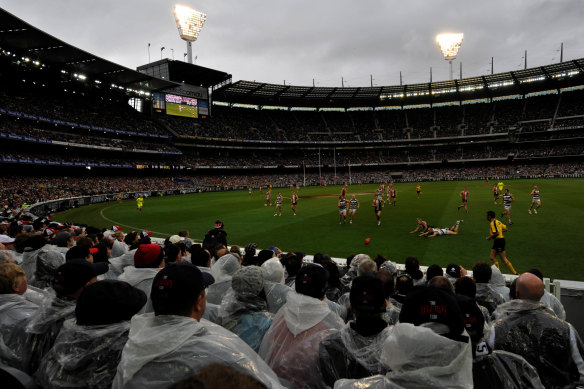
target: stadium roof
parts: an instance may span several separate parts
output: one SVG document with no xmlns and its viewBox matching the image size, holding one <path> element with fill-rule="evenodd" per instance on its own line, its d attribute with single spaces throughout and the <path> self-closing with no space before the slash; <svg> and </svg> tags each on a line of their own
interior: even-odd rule
<svg viewBox="0 0 584 389">
<path fill-rule="evenodd" d="M 299 107 L 366 107 L 420 105 L 462 101 L 466 100 L 487 99 L 513 95 L 524 95 L 545 91 L 584 85 L 584 58 L 571 61 L 517 71 L 446 81 L 406 85 L 369 87 L 317 87 L 271 84 L 258 82 L 240 81 L 224 86 L 214 92 L 214 100 L 229 103 Z"/>
<path fill-rule="evenodd" d="M 182 61 L 171 60 L 167 58 L 139 66 L 137 70 L 151 75 L 151 69 L 157 67 L 167 65 L 168 67 L 169 80 L 176 82 L 199 86 L 207 87 L 208 88 L 231 81 L 232 75 L 225 72 L 192 64 Z"/>
<path fill-rule="evenodd" d="M 122 66 L 101 58 L 64 42 L 18 18 L 0 7 L 0 49 L 13 51 L 21 55 L 25 55 L 33 60 L 37 60 L 48 65 L 60 65 L 64 69 L 80 73 L 92 78 L 110 82 L 124 87 L 149 91 L 154 91 L 177 86 L 177 83 L 153 77 L 137 71 Z"/>
</svg>

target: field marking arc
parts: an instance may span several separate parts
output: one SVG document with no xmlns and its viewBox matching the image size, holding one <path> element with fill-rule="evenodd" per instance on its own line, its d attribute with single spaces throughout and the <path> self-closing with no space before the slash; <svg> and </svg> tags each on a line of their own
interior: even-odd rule
<svg viewBox="0 0 584 389">
<path fill-rule="evenodd" d="M 115 206 L 119 205 L 120 204 L 115 204 L 101 209 L 99 213 L 102 218 L 114 224 L 115 225 L 120 225 L 128 227 L 134 230 L 150 230 L 139 227 L 133 226 L 116 221 L 107 217 L 103 214 L 104 211 Z M 161 235 L 168 235 L 168 233 L 166 233 L 155 231 L 151 231 L 152 232 Z"/>
</svg>

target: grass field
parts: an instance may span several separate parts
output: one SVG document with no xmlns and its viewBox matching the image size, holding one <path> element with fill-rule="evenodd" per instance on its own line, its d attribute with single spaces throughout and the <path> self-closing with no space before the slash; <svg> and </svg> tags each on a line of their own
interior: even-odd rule
<svg viewBox="0 0 584 389">
<path fill-rule="evenodd" d="M 500 218 L 502 206 L 493 204 L 492 188 L 493 182 L 473 181 L 469 182 L 442 182 L 422 183 L 422 196 L 417 200 L 414 183 L 397 184 L 397 207 L 386 206 L 382 213 L 382 225 L 377 227 L 372 205 L 374 185 L 350 186 L 348 194 L 357 193 L 360 205 L 353 224 L 338 225 L 337 196 L 341 187 L 312 187 L 299 189 L 298 216 L 293 216 L 290 207 L 290 188 L 273 189 L 273 200 L 280 189 L 285 198 L 282 217 L 274 217 L 274 207 L 266 207 L 264 195 L 255 190 L 251 198 L 246 191 L 208 193 L 145 199 L 143 215 L 137 211 L 134 200 L 93 205 L 57 214 L 54 220 L 85 223 L 99 227 L 110 227 L 115 224 L 124 226 L 124 231 L 143 229 L 152 230 L 160 238 L 176 233 L 181 229 L 189 229 L 194 240 L 201 240 L 218 217 L 224 222 L 229 244 L 245 245 L 253 241 L 261 248 L 276 245 L 284 251 L 297 250 L 310 254 L 321 252 L 336 257 L 345 257 L 351 253 L 381 254 L 398 263 L 403 263 L 406 256 L 415 255 L 422 265 L 458 263 L 469 269 L 478 260 L 488 261 L 492 242 L 486 240 L 489 229 L 485 211 L 495 210 L 499 219 L 507 224 L 506 218 Z M 513 224 L 505 235 L 507 243 L 507 255 L 519 273 L 534 267 L 540 268 L 546 277 L 584 281 L 584 248 L 580 223 L 584 222 L 584 203 L 580 201 L 584 192 L 584 180 L 570 179 L 504 181 L 515 198 L 512 209 Z M 418 215 L 435 227 L 450 227 L 458 219 L 464 219 L 458 235 L 423 238 L 408 232 L 415 228 Z M 542 203 L 538 216 L 527 213 L 531 200 L 530 191 L 536 183 L 540 187 Z M 469 193 L 469 214 L 456 208 L 460 203 L 458 194 L 466 184 Z M 371 243 L 365 246 L 364 239 L 371 237 Z M 510 273 L 502 264 L 500 269 L 505 273 Z"/>
</svg>

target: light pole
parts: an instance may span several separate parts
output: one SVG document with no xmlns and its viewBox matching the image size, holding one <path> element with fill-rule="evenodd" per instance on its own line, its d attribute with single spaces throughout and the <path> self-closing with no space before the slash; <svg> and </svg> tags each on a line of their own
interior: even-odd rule
<svg viewBox="0 0 584 389">
<path fill-rule="evenodd" d="M 444 34 L 440 34 L 436 36 L 436 40 L 440 48 L 444 58 L 446 60 L 449 62 L 449 70 L 450 80 L 454 79 L 453 78 L 453 69 L 452 62 L 456 57 L 463 41 L 464 33 L 446 33 Z"/>
<path fill-rule="evenodd" d="M 188 63 L 193 63 L 192 56 L 192 42 L 196 41 L 201 31 L 206 20 L 206 14 L 203 13 L 191 8 L 179 5 L 175 5 L 174 10 L 174 14 L 180 37 L 187 42 L 187 51 Z"/>
</svg>

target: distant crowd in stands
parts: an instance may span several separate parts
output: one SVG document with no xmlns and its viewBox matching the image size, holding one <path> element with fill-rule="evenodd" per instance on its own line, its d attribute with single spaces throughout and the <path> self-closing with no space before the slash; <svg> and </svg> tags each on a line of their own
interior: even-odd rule
<svg viewBox="0 0 584 389">
<path fill-rule="evenodd" d="M 157 244 L 148 231 L 126 231 L 115 225 L 108 229 L 63 224 L 49 220 L 17 217 L 0 225 L 0 362 L 30 375 L 41 388 L 247 388 L 401 388 L 450 387 L 561 388 L 584 384 L 584 345 L 576 329 L 568 322 L 561 302 L 545 290 L 542 272 L 531 268 L 509 283 L 497 267 L 478 260 L 472 267 L 472 275 L 457 262 L 444 268 L 432 263 L 424 273 L 416 257 L 405 258 L 405 272 L 382 255 L 350 254 L 341 266 L 324 253 L 316 253 L 310 262 L 302 251 L 282 252 L 276 245 L 259 251 L 256 244 L 228 247 L 226 226 L 218 219 L 200 244 L 195 244 L 185 229 Z"/>
</svg>

